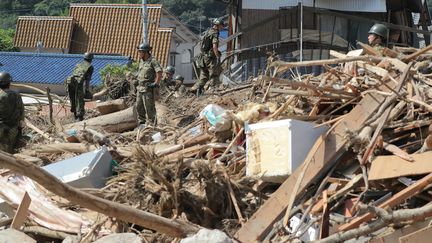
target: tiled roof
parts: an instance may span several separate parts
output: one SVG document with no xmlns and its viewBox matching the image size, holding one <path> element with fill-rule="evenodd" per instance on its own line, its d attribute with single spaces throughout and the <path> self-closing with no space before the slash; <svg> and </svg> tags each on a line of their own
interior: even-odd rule
<svg viewBox="0 0 432 243">
<path fill-rule="evenodd" d="M 14 46 L 19 47 L 36 47 L 38 40 L 42 42 L 44 48 L 52 48 L 69 49 L 74 25 L 74 21 L 72 17 L 59 17 L 37 16 L 24 16 L 17 19 L 17 30 L 14 41 Z"/>
<path fill-rule="evenodd" d="M 59 84 L 63 84 L 64 80 L 71 74 L 74 67 L 77 63 L 83 60 L 83 54 L 56 54 L 40 53 L 8 52 L 0 52 L 0 71 L 8 71 L 16 82 L 29 83 Z M 123 56 L 104 56 L 96 55 L 92 63 L 94 67 L 94 71 L 91 82 L 91 85 L 96 86 L 102 83 L 99 71 L 108 64 L 124 64 L 128 63 L 128 58 Z"/>
<path fill-rule="evenodd" d="M 75 30 L 71 47 L 71 53 L 82 53 L 87 51 L 97 53 L 105 53 L 126 55 L 138 59 L 138 53 L 136 48 L 142 41 L 142 31 L 143 27 L 142 20 L 142 4 L 71 4 L 69 15 L 77 21 L 77 25 Z M 149 42 L 153 47 L 153 54 L 163 67 L 167 65 L 169 56 L 169 50 L 171 43 L 172 30 L 164 29 L 159 28 L 162 7 L 158 4 L 148 4 L 148 32 Z"/>
</svg>

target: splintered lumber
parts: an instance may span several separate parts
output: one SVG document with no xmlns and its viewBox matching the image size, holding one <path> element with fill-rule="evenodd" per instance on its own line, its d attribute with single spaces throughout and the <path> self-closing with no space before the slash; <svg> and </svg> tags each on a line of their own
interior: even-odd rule
<svg viewBox="0 0 432 243">
<path fill-rule="evenodd" d="M 31 199 L 27 192 L 25 192 L 22 200 L 13 219 L 11 226 L 11 228 L 18 230 L 20 229 L 26 219 L 28 215 L 28 211 L 31 201 Z"/>
<path fill-rule="evenodd" d="M 75 153 L 83 153 L 92 151 L 97 149 L 97 147 L 93 145 L 80 143 L 59 143 L 57 144 L 48 144 L 44 145 L 36 146 L 34 150 L 39 153 L 45 153 L 49 154 L 56 153 L 70 152 Z"/>
<path fill-rule="evenodd" d="M 120 111 L 126 109 L 127 107 L 126 103 L 124 99 L 115 99 L 117 100 L 113 100 L 102 102 L 100 102 L 96 103 L 96 109 L 103 115 L 112 113 Z"/>
<path fill-rule="evenodd" d="M 133 106 L 129 108 L 121 111 L 100 116 L 96 117 L 86 120 L 66 125 L 65 128 L 67 130 L 72 129 L 81 130 L 85 127 L 86 128 L 90 128 L 98 130 L 99 129 L 105 130 L 107 132 L 123 132 L 135 128 L 138 124 L 136 112 Z"/>
<path fill-rule="evenodd" d="M 385 99 L 384 96 L 374 93 L 368 93 L 353 109 L 353 110 L 337 123 L 332 131 L 323 139 L 319 139 L 315 144 L 313 148 L 304 161 L 284 183 L 272 195 L 245 224 L 236 234 L 237 239 L 242 242 L 250 242 L 261 241 L 273 227 L 274 223 L 280 220 L 287 208 L 287 204 L 299 176 L 303 170 L 303 167 L 311 162 L 305 173 L 297 194 L 298 195 L 304 192 L 307 187 L 316 179 L 323 174 L 335 163 L 337 158 L 346 150 L 346 145 L 350 145 L 351 139 L 344 135 L 348 131 L 354 132 L 360 130 L 368 119 L 374 115 Z M 385 87 L 381 86 L 380 90 L 389 90 Z M 395 86 L 392 82 L 388 85 Z"/>
<path fill-rule="evenodd" d="M 139 225 L 145 228 L 151 229 L 173 237 L 186 237 L 187 235 L 195 233 L 199 230 L 198 226 L 182 221 L 173 219 L 169 219 L 125 205 L 100 198 L 63 183 L 49 173 L 37 166 L 29 163 L 22 160 L 13 158 L 10 154 L 0 151 L 0 165 L 15 172 L 19 173 L 32 179 L 51 192 L 70 201 L 70 202 L 111 217 L 117 218 L 119 220 Z"/>
<path fill-rule="evenodd" d="M 315 66 L 320 66 L 324 65 L 337 64 L 349 62 L 360 61 L 365 61 L 378 62 L 382 60 L 384 58 L 372 56 L 359 56 L 357 57 L 351 57 L 341 58 L 322 60 L 317 60 L 298 62 L 292 62 L 276 61 L 271 64 L 270 67 L 276 67 L 278 68 L 277 72 L 280 73 L 284 72 L 289 69 L 298 67 Z"/>
<path fill-rule="evenodd" d="M 380 52 L 371 46 L 367 44 L 361 42 L 357 42 L 358 45 L 359 43 L 359 46 L 363 49 L 366 54 L 376 56 L 381 56 Z"/>
<path fill-rule="evenodd" d="M 430 50 L 432 50 L 432 44 L 431 44 L 426 47 L 419 50 L 411 54 L 404 57 L 403 60 L 404 62 L 408 62 L 427 52 Z"/>
<path fill-rule="evenodd" d="M 387 107 L 384 113 L 379 119 L 380 119 L 377 127 L 366 150 L 360 163 L 362 165 L 364 165 L 367 161 L 371 155 L 377 144 L 377 140 L 382 131 L 387 120 L 395 104 L 394 103 Z M 409 76 L 409 71 L 413 63 L 411 62 L 406 68 L 403 73 L 400 77 L 400 79 L 395 91 L 398 92 L 402 89 L 403 85 Z"/>
<path fill-rule="evenodd" d="M 429 242 L 430 239 L 432 235 L 432 226 L 429 226 L 414 232 L 405 236 L 400 237 L 399 240 L 400 243 L 404 243 L 421 242 Z"/>
<path fill-rule="evenodd" d="M 202 135 L 187 141 L 181 144 L 175 145 L 173 146 L 162 150 L 156 151 L 156 155 L 160 156 L 164 156 L 178 151 L 186 148 L 191 147 L 195 145 L 205 143 L 211 140 L 212 137 L 210 135 L 206 134 Z"/>
<path fill-rule="evenodd" d="M 424 221 L 416 222 L 408 226 L 403 227 L 398 229 L 395 229 L 395 231 L 389 233 L 378 238 L 372 239 L 371 238 L 370 243 L 391 243 L 398 242 L 399 238 L 417 231 L 426 227 L 428 227 L 430 220 L 426 220 Z"/>
<path fill-rule="evenodd" d="M 419 175 L 424 174 L 432 173 L 432 165 L 431 161 L 432 155 L 432 151 L 423 153 L 410 155 L 414 161 L 409 162 L 397 156 L 391 155 L 378 156 L 373 160 L 368 176 L 368 180 L 377 180 L 395 178 L 403 176 Z"/>
<path fill-rule="evenodd" d="M 415 221 L 422 220 L 427 217 L 430 217 L 432 210 L 432 204 L 428 204 L 422 207 L 411 209 L 403 209 L 391 212 L 387 212 L 386 210 L 378 208 L 371 206 L 361 206 L 365 210 L 372 211 L 380 214 L 380 218 L 370 223 L 348 231 L 344 232 L 340 231 L 324 239 L 316 242 L 321 243 L 325 243 L 344 242 L 349 240 L 360 236 L 364 236 L 381 229 L 386 226 L 395 223 L 405 222 L 411 220 Z"/>
<path fill-rule="evenodd" d="M 407 199 L 419 193 L 427 186 L 432 182 L 432 173 L 431 173 L 416 182 L 408 187 L 402 190 L 396 194 L 386 201 L 379 205 L 379 208 L 383 208 L 382 209 L 394 207 Z M 352 229 L 357 227 L 361 224 L 368 221 L 376 215 L 372 212 L 368 212 L 368 213 L 356 218 L 350 222 L 339 227 L 339 231 L 344 231 Z"/>
</svg>

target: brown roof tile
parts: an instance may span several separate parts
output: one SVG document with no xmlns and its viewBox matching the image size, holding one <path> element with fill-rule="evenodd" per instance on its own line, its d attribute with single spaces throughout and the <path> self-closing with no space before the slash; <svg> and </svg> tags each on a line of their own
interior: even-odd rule
<svg viewBox="0 0 432 243">
<path fill-rule="evenodd" d="M 18 18 L 15 38 L 14 39 L 14 46 L 22 48 L 25 47 L 35 48 L 38 41 L 42 42 L 44 48 L 52 48 L 69 49 L 74 25 L 74 21 L 72 17 L 59 17 L 37 16 L 24 16 Z"/>
<path fill-rule="evenodd" d="M 89 52 L 111 54 L 118 54 L 131 56 L 137 60 L 138 56 L 136 48 L 142 41 L 142 5 L 138 4 L 71 4 L 70 11 L 70 16 L 77 20 L 77 25 L 74 34 L 71 47 L 71 53 L 78 53 Z M 149 42 L 153 47 L 153 54 L 163 66 L 167 66 L 169 55 L 169 50 L 171 45 L 172 29 L 166 28 L 159 28 L 161 13 L 161 5 L 156 4 L 154 5 L 148 4 L 148 34 Z"/>
</svg>

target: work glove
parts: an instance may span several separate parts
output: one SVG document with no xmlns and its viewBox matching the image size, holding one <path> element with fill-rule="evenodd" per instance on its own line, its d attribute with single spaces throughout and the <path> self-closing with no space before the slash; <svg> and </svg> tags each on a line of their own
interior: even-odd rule
<svg viewBox="0 0 432 243">
<path fill-rule="evenodd" d="M 147 83 L 147 87 L 150 88 L 155 88 L 160 86 L 158 84 L 153 82 L 154 83 Z"/>
</svg>

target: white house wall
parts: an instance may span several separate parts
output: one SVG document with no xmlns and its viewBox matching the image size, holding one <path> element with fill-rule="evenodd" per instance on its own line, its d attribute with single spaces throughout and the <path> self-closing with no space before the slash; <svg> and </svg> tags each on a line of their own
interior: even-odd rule
<svg viewBox="0 0 432 243">
<path fill-rule="evenodd" d="M 302 1 L 304 6 L 313 7 L 315 1 L 315 7 L 320 8 L 342 11 L 367 12 L 386 12 L 386 0 L 314 0 L 305 0 L 301 1 L 297 0 L 243 0 L 242 5 L 242 9 L 256 9 L 277 10 L 282 7 L 290 7 L 297 6 Z"/>
<path fill-rule="evenodd" d="M 193 52 L 192 54 L 193 47 L 195 43 L 181 43 L 176 47 L 176 51 L 177 53 L 175 62 L 176 61 L 175 65 L 176 73 L 175 75 L 179 74 L 183 76 L 185 80 L 185 83 L 193 83 L 192 81 L 193 75 L 192 58 Z"/>
</svg>

